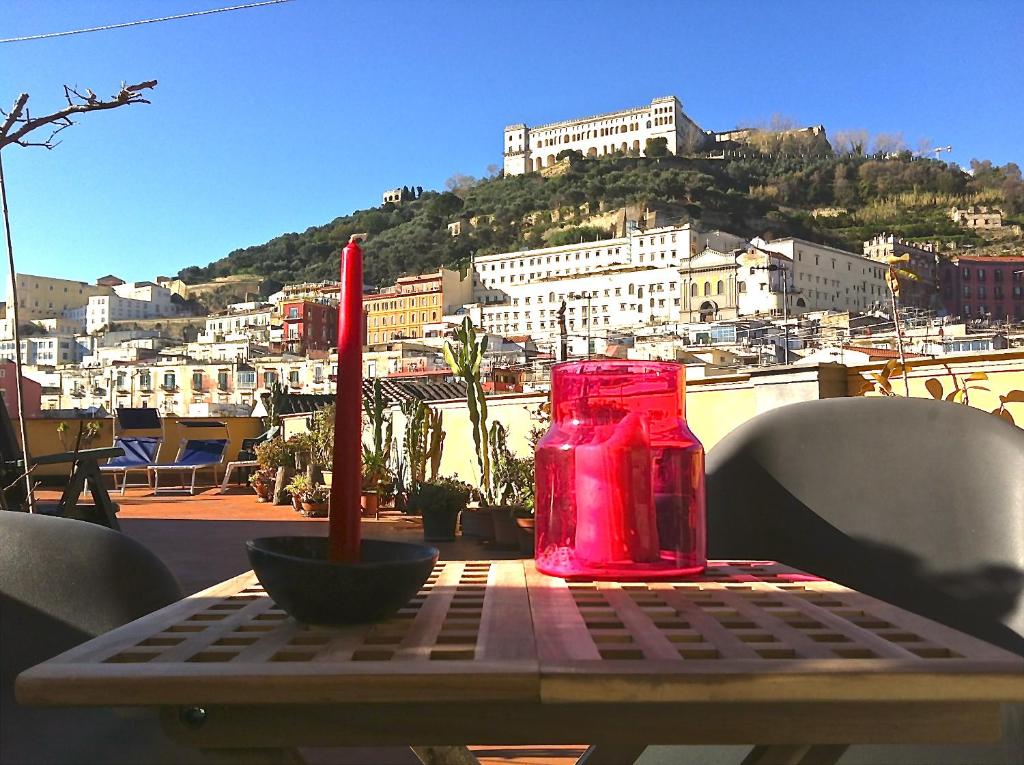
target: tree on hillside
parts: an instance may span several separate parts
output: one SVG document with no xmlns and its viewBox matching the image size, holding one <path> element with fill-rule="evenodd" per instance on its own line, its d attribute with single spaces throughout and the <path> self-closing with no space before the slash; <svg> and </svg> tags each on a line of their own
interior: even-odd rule
<svg viewBox="0 0 1024 765">
<path fill-rule="evenodd" d="M 648 138 L 645 143 L 645 155 L 650 158 L 658 158 L 668 156 L 667 139 L 663 137 L 657 137 L 655 138 Z"/>
<path fill-rule="evenodd" d="M 864 129 L 853 129 L 836 132 L 832 138 L 832 144 L 834 151 L 838 154 L 843 155 L 864 156 L 867 150 L 870 137 L 868 131 Z"/>
<path fill-rule="evenodd" d="M 473 188 L 481 182 L 472 176 L 459 173 L 455 173 L 445 181 L 445 189 L 463 198 Z"/>
<path fill-rule="evenodd" d="M 873 151 L 877 154 L 895 154 L 906 150 L 907 146 L 902 133 L 879 133 L 874 138 Z"/>
</svg>

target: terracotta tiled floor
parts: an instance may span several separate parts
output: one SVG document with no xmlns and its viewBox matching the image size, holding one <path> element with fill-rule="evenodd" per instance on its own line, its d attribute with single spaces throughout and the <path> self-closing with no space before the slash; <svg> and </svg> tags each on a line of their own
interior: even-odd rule
<svg viewBox="0 0 1024 765">
<path fill-rule="evenodd" d="M 258 503 L 252 491 L 236 487 L 221 495 L 217 488 L 207 489 L 196 495 L 153 495 L 149 489 L 130 488 L 125 495 L 112 494 L 120 509 L 118 517 L 124 532 L 137 539 L 158 555 L 177 576 L 184 590 L 191 594 L 250 569 L 244 547 L 245 540 L 261 536 L 284 535 L 326 535 L 326 520 L 304 518 L 289 507 Z M 584 747 L 485 747 L 473 748 L 482 765 L 567 765 L 574 762 Z M 303 750 L 311 765 L 412 765 L 418 761 L 408 750 L 394 749 L 330 750 Z M 422 540 L 421 526 L 415 519 L 386 514 L 380 519 L 363 519 L 362 530 L 364 538 Z M 443 559 L 501 558 L 518 557 L 512 553 L 490 549 L 460 538 L 456 542 L 438 544 Z M 60 496 L 56 490 L 39 491 L 40 499 L 52 500 Z"/>
</svg>

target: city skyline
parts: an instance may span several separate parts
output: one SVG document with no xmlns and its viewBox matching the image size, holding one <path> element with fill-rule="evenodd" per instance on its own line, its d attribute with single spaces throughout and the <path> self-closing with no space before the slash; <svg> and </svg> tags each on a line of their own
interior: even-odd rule
<svg viewBox="0 0 1024 765">
<path fill-rule="evenodd" d="M 1012 46 L 1024 23 L 1024 12 L 985 2 L 958 9 L 955 35 L 933 5 L 912 3 L 893 8 L 826 9 L 804 2 L 723 17 L 709 9 L 664 3 L 647 6 L 636 26 L 627 26 L 613 57 L 592 55 L 608 37 L 611 2 L 583 17 L 574 5 L 515 5 L 515 25 L 532 24 L 535 34 L 514 34 L 507 12 L 455 3 L 446 14 L 412 4 L 347 8 L 297 1 L 280 5 L 73 37 L 0 45 L 0 96 L 6 109 L 19 91 L 28 91 L 36 115 L 58 105 L 65 82 L 108 95 L 124 80 L 158 79 L 151 104 L 83 117 L 55 151 L 11 147 L 4 155 L 18 271 L 89 280 L 110 272 L 130 281 L 172 275 L 187 265 L 203 265 L 232 251 L 378 204 L 384 189 L 411 184 L 437 190 L 455 172 L 483 176 L 490 165 L 502 165 L 501 128 L 510 123 L 538 124 L 635 106 L 661 95 L 678 95 L 687 113 L 705 130 L 724 130 L 781 113 L 801 124 L 823 123 L 829 133 L 862 127 L 873 133 L 902 133 L 912 149 L 920 137 L 955 148 L 947 157 L 965 165 L 973 158 L 1020 162 L 1015 130 L 1024 108 L 1002 95 L 1012 78 Z M 7 16 L 3 37 L 50 32 L 204 9 L 193 1 L 136 6 L 129 17 L 117 2 L 18 5 Z M 681 45 L 644 21 L 660 17 L 706 32 Z M 953 45 L 984 44 L 985 57 L 955 57 L 932 41 L 937 34 Z M 553 52 L 544 29 L 559 37 Z M 828 44 L 810 42 L 825 29 Z"/>
</svg>

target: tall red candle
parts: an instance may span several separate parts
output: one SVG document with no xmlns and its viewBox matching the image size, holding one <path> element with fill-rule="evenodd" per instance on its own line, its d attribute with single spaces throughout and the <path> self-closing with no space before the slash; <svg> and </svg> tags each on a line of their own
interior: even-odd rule
<svg viewBox="0 0 1024 765">
<path fill-rule="evenodd" d="M 338 360 L 331 502 L 329 522 L 329 560 L 336 562 L 358 562 L 360 557 L 360 518 L 362 440 L 362 371 L 363 275 L 362 251 L 354 235 L 342 252 L 338 339 Z"/>
</svg>

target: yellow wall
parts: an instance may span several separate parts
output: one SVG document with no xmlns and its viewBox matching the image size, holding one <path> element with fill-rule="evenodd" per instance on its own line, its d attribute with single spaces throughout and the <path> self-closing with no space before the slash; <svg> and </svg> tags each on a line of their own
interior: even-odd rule
<svg viewBox="0 0 1024 765">
<path fill-rule="evenodd" d="M 68 430 L 65 438 L 68 444 L 68 450 L 61 444 L 56 426 L 63 420 L 55 418 L 35 418 L 26 420 L 31 455 L 44 455 L 73 450 L 78 420 L 66 419 Z M 223 438 L 223 428 L 180 428 L 177 423 L 178 418 L 166 417 L 164 421 L 164 439 L 158 458 L 160 462 L 173 462 L 183 438 Z M 229 436 L 225 462 L 236 459 L 243 439 L 257 436 L 263 431 L 260 418 L 246 417 L 219 417 L 209 420 L 213 422 L 222 422 L 227 425 Z M 113 418 L 98 419 L 102 429 L 99 436 L 87 448 L 99 448 L 111 446 L 113 442 Z M 41 477 L 64 476 L 69 474 L 71 465 L 67 464 L 41 466 L 32 474 Z M 159 431 L 147 432 L 138 431 L 139 435 L 160 435 Z M 191 422 L 202 421 L 207 418 L 181 418 Z M 20 434 L 19 426 L 15 420 L 15 431 Z"/>
</svg>

